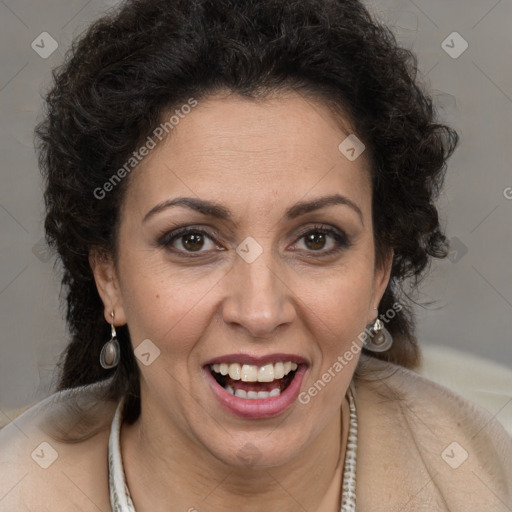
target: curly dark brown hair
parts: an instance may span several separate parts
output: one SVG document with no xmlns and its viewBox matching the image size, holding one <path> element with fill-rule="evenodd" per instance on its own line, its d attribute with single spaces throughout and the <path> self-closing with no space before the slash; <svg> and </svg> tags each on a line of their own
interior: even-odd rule
<svg viewBox="0 0 512 512">
<path fill-rule="evenodd" d="M 410 51 L 399 47 L 390 29 L 374 20 L 359 0 L 128 0 L 94 23 L 68 52 L 64 64 L 53 73 L 54 83 L 46 98 L 46 118 L 36 129 L 41 170 L 45 179 L 46 233 L 48 244 L 58 252 L 63 265 L 62 283 L 67 295 L 67 321 L 72 339 L 64 354 L 58 389 L 71 388 L 113 377 L 108 393 L 113 400 L 127 394 L 126 420 L 133 423 L 140 413 L 139 373 L 126 325 L 117 331 L 122 351 L 120 365 L 114 370 L 104 370 L 99 363 L 99 352 L 110 334 L 88 259 L 91 248 L 100 248 L 115 256 L 119 210 L 129 178 L 122 180 L 103 201 L 96 198 L 94 191 L 103 186 L 159 124 L 163 114 L 194 97 L 197 101 L 223 89 L 253 99 L 274 91 L 295 91 L 329 105 L 343 113 L 370 156 L 373 191 L 373 216 L 377 264 L 391 247 L 394 252 L 391 279 L 378 308 L 388 310 L 399 301 L 404 308 L 386 325 L 395 339 L 391 350 L 370 355 L 412 368 L 420 361 L 411 303 L 403 287 L 404 280 L 417 285 L 432 257 L 443 258 L 447 253 L 445 237 L 440 227 L 435 201 L 444 178 L 447 158 L 453 153 L 458 141 L 457 132 L 438 122 L 432 100 L 417 79 L 417 59 Z"/>
</svg>

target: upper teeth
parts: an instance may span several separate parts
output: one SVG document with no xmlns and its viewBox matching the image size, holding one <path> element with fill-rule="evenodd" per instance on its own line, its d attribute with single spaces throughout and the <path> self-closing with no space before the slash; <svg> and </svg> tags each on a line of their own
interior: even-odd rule
<svg viewBox="0 0 512 512">
<path fill-rule="evenodd" d="M 229 364 L 225 363 L 215 364 L 211 365 L 212 370 L 223 375 L 228 375 L 234 380 L 241 380 L 245 382 L 271 382 L 276 379 L 280 379 L 292 371 L 296 370 L 298 366 L 296 363 L 288 361 L 289 362 L 278 362 L 274 364 L 271 363 L 260 367 L 246 364 L 241 365 L 237 363 Z"/>
</svg>

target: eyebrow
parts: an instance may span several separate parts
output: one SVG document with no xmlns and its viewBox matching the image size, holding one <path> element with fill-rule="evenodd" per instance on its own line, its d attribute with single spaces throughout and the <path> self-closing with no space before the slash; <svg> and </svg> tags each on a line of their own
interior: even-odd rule
<svg viewBox="0 0 512 512">
<path fill-rule="evenodd" d="M 228 221 L 233 221 L 233 216 L 229 209 L 220 204 L 196 198 L 184 197 L 178 197 L 178 198 L 167 200 L 157 205 L 153 208 L 143 217 L 143 223 L 156 214 L 171 207 L 180 206 L 192 209 L 204 215 L 209 216 Z M 305 214 L 322 208 L 334 205 L 342 205 L 347 206 L 357 213 L 363 225 L 363 215 L 361 209 L 352 201 L 346 197 L 339 194 L 335 194 L 308 201 L 299 202 L 287 209 L 284 216 L 288 220 L 292 220 Z"/>
</svg>

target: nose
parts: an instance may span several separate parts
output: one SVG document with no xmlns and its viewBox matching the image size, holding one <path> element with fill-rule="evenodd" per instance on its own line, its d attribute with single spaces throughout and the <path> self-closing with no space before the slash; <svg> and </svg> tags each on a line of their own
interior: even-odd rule
<svg viewBox="0 0 512 512">
<path fill-rule="evenodd" d="M 245 262 L 243 258 L 237 256 L 233 269 L 226 276 L 226 296 L 222 305 L 222 314 L 224 322 L 239 329 L 245 330 L 245 335 L 254 338 L 269 338 L 276 335 L 277 329 L 291 324 L 294 320 L 296 315 L 291 284 L 283 271 L 279 272 L 278 267 L 272 260 L 272 255 L 265 251 L 252 263 Z"/>
</svg>

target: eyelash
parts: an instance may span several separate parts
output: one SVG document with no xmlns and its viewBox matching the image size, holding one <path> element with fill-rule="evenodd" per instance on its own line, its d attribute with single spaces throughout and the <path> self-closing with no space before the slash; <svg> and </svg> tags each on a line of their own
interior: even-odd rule
<svg viewBox="0 0 512 512">
<path fill-rule="evenodd" d="M 208 237 L 213 243 L 217 244 L 216 240 L 211 234 L 204 230 L 192 227 L 180 228 L 174 231 L 166 233 L 157 240 L 159 246 L 167 248 L 182 257 L 195 258 L 200 257 L 205 251 L 183 251 L 179 249 L 171 248 L 173 242 L 189 234 L 198 234 Z M 318 233 L 332 236 L 337 246 L 327 251 L 321 250 L 316 251 L 312 249 L 306 252 L 316 253 L 321 257 L 326 257 L 340 252 L 353 245 L 346 234 L 337 230 L 319 225 L 315 225 L 302 233 L 297 239 L 297 241 L 303 239 L 307 234 Z"/>
</svg>

